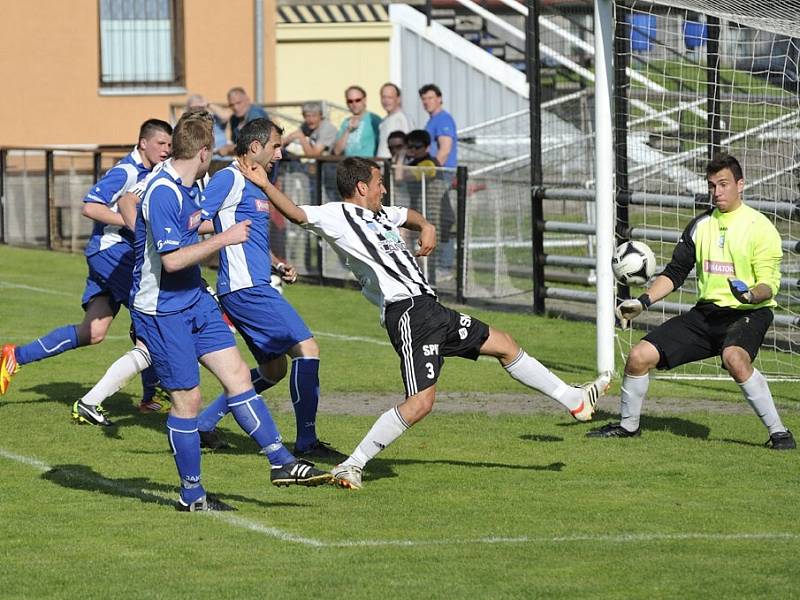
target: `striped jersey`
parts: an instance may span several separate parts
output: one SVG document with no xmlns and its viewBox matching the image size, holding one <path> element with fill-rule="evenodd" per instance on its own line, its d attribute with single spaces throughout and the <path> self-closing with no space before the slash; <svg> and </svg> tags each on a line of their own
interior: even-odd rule
<svg viewBox="0 0 800 600">
<path fill-rule="evenodd" d="M 241 289 L 270 284 L 271 266 L 269 231 L 270 208 L 268 199 L 262 190 L 243 176 L 238 167 L 238 161 L 217 172 L 210 180 L 201 197 L 202 220 L 213 220 L 216 234 L 224 231 L 239 222 L 248 219 L 252 221 L 249 237 L 244 243 L 224 247 L 219 254 L 219 269 L 217 283 L 217 294 L 222 295 Z"/>
<path fill-rule="evenodd" d="M 682 284 L 693 267 L 696 271 L 699 303 L 712 303 L 718 306 L 751 310 L 756 308 L 777 306 L 774 297 L 780 284 L 780 265 L 782 258 L 782 247 L 779 233 L 767 217 L 749 206 L 743 204 L 731 212 L 722 212 L 715 208 L 704 212 L 689 223 L 674 250 L 671 261 L 662 274 L 671 279 L 676 290 Z M 773 293 L 773 298 L 755 305 L 743 305 L 731 293 L 728 283 L 729 276 L 743 281 L 751 288 L 758 284 L 768 285 Z"/>
<path fill-rule="evenodd" d="M 160 255 L 198 242 L 198 228 L 201 222 L 200 193 L 196 184 L 186 187 L 168 159 L 156 177 L 150 182 L 138 210 L 134 248 L 135 252 L 135 262 L 131 295 L 131 306 L 139 312 L 151 315 L 159 315 L 175 313 L 191 306 L 197 302 L 205 286 L 202 282 L 200 266 L 196 265 L 171 273 L 164 270 Z"/>
<path fill-rule="evenodd" d="M 146 177 L 151 170 L 145 167 L 138 149 L 135 149 L 105 173 L 86 195 L 83 201 L 103 204 L 113 211 L 118 212 L 117 201 L 138 182 Z M 130 246 L 133 242 L 133 234 L 127 228 L 99 222 L 95 222 L 91 236 L 85 249 L 85 255 L 90 256 L 105 250 L 119 243 L 124 243 Z"/>
<path fill-rule="evenodd" d="M 422 295 L 436 296 L 434 291 L 427 282 L 414 257 L 407 248 L 398 229 L 407 220 L 407 209 L 399 207 L 383 207 L 376 213 L 350 202 L 332 202 L 319 206 L 301 206 L 308 221 L 303 227 L 326 240 L 347 265 L 361 285 L 364 296 L 371 302 L 382 308 L 391 303 Z"/>
</svg>

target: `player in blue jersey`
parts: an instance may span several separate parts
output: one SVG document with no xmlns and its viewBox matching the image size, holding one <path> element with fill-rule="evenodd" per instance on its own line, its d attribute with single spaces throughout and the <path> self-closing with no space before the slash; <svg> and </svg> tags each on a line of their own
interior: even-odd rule
<svg viewBox="0 0 800 600">
<path fill-rule="evenodd" d="M 220 233 L 237 223 L 248 219 L 253 224 L 247 241 L 243 244 L 228 246 L 220 252 L 217 294 L 222 307 L 245 340 L 258 364 L 250 373 L 257 393 L 273 386 L 285 376 L 287 371 L 287 353 L 291 358 L 290 392 L 295 413 L 297 430 L 294 450 L 297 456 L 336 460 L 343 456 L 317 438 L 315 424 L 319 395 L 319 346 L 300 316 L 275 288 L 270 285 L 272 259 L 269 236 L 269 200 L 261 189 L 243 177 L 239 165 L 259 164 L 268 173 L 281 157 L 281 136 L 283 132 L 273 121 L 262 118 L 251 121 L 242 128 L 235 148 L 236 162 L 213 175 L 202 196 L 202 219 L 213 220 L 215 232 Z M 225 396 L 221 395 L 200 414 L 199 429 L 204 445 L 212 448 L 224 445 L 216 434 L 215 426 L 228 411 Z M 293 276 L 293 268 L 289 267 L 288 277 Z"/>
<path fill-rule="evenodd" d="M 75 348 L 102 342 L 121 305 L 128 305 L 133 265 L 133 233 L 125 227 L 117 205 L 119 198 L 150 172 L 154 165 L 167 158 L 171 151 L 172 128 L 167 122 L 151 118 L 141 125 L 137 147 L 113 167 L 93 186 L 84 199 L 83 214 L 96 222 L 85 252 L 89 270 L 82 302 L 85 313 L 81 324 L 60 327 L 25 345 L 17 346 L 10 344 L 3 346 L 0 361 L 0 395 L 7 391 L 11 378 L 22 365 L 51 357 Z M 73 417 L 82 422 L 105 425 L 109 424 L 101 408 L 89 407 L 78 412 L 73 405 Z M 142 406 L 151 401 L 156 390 L 157 379 L 150 368 L 142 373 L 144 389 Z"/>
<path fill-rule="evenodd" d="M 201 483 L 200 448 L 197 419 L 201 402 L 198 361 L 217 377 L 225 390 L 228 407 L 239 425 L 258 443 L 272 466 L 270 478 L 274 485 L 296 484 L 310 486 L 330 482 L 332 477 L 305 461 L 297 460 L 284 446 L 266 405 L 253 388 L 248 368 L 237 350 L 233 335 L 223 320 L 219 308 L 203 285 L 199 263 L 223 248 L 244 243 L 250 233 L 251 221 L 246 219 L 201 242 L 198 237 L 201 215 L 199 189 L 194 182 L 208 171 L 213 151 L 213 121 L 208 113 L 189 112 L 182 116 L 175 128 L 173 156 L 149 184 L 138 210 L 135 243 L 135 263 L 131 296 L 131 314 L 137 336 L 147 347 L 162 386 L 170 392 L 172 406 L 167 422 L 168 436 L 181 482 L 180 498 L 175 508 L 183 511 L 226 510 L 230 507 L 207 495 Z"/>
</svg>

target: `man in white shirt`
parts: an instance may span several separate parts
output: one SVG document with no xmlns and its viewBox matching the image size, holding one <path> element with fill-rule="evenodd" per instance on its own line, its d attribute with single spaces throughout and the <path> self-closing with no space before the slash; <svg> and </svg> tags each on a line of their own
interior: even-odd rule
<svg viewBox="0 0 800 600">
<path fill-rule="evenodd" d="M 411 121 L 407 114 L 402 109 L 402 104 L 401 91 L 399 87 L 391 82 L 387 82 L 380 88 L 381 103 L 387 114 L 380 123 L 379 128 L 379 138 L 377 152 L 377 156 L 381 158 L 391 158 L 391 153 L 388 146 L 388 138 L 391 133 L 395 131 L 401 131 L 406 134 L 413 129 Z"/>
</svg>

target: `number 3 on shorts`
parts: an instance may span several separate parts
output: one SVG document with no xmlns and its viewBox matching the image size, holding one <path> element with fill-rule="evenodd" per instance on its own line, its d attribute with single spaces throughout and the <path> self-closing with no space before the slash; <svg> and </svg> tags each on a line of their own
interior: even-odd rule
<svg viewBox="0 0 800 600">
<path fill-rule="evenodd" d="M 428 361 L 425 365 L 428 371 L 427 374 L 427 378 L 430 379 L 434 379 L 435 375 L 434 369 L 432 363 Z"/>
</svg>

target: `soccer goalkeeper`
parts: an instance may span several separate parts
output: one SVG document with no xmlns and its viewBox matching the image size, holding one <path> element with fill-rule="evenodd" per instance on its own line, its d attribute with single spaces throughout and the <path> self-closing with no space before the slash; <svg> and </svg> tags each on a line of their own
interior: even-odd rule
<svg viewBox="0 0 800 600">
<path fill-rule="evenodd" d="M 649 371 L 654 368 L 668 369 L 714 356 L 721 356 L 723 364 L 769 432 L 767 447 L 778 450 L 794 449 L 796 445 L 792 434 L 783 424 L 778 414 L 766 379 L 752 364 L 773 318 L 771 307 L 776 306 L 774 298 L 780 284 L 781 239 L 777 230 L 765 216 L 742 202 L 744 180 L 741 166 L 734 156 L 724 154 L 716 156 L 705 168 L 709 190 L 714 206 L 689 222 L 674 250 L 671 262 L 655 280 L 647 292 L 636 299 L 625 300 L 617 307 L 617 315 L 623 328 L 650 306 L 681 286 L 692 269 L 696 267 L 698 303 L 688 312 L 670 319 L 644 337 L 630 352 L 627 359 L 621 393 L 621 423 L 611 423 L 588 433 L 588 437 L 619 438 L 639 436 L 642 405 L 649 383 Z"/>
</svg>

